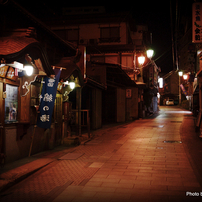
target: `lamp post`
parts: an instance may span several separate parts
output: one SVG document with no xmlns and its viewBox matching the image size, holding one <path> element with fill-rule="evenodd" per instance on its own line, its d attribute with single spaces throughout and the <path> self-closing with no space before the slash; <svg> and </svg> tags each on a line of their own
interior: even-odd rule
<svg viewBox="0 0 202 202">
<path fill-rule="evenodd" d="M 147 57 L 148 59 L 149 57 L 150 61 L 153 56 L 154 52 L 152 49 L 148 49 L 146 52 Z M 144 64 L 145 60 L 145 57 L 142 53 L 142 55 L 138 57 L 138 63 L 142 66 Z M 136 59 L 136 53 L 135 51 L 134 63 L 134 67 L 135 67 L 134 71 L 135 75 L 135 80 L 137 80 L 137 76 L 138 72 L 137 74 L 138 70 L 137 72 Z M 142 67 L 140 71 L 140 72 L 142 76 Z"/>
<path fill-rule="evenodd" d="M 181 94 L 180 81 L 182 79 L 180 79 L 183 75 L 183 72 L 181 71 L 178 72 L 179 77 L 179 104 L 181 104 Z"/>
</svg>

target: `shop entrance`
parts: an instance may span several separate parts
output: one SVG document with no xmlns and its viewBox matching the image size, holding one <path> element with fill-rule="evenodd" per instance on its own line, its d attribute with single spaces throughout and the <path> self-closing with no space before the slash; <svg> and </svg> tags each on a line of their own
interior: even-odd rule
<svg viewBox="0 0 202 202">
<path fill-rule="evenodd" d="M 4 153 L 4 131 L 3 133 L 4 129 L 3 131 L 4 121 L 4 109 L 3 94 L 3 84 L 4 83 L 0 82 L 0 115 L 1 113 L 0 120 L 0 153 Z"/>
<path fill-rule="evenodd" d="M 62 138 L 62 94 L 56 94 L 56 96 L 54 108 L 54 114 L 55 130 L 55 143 L 56 145 L 60 145 Z"/>
</svg>

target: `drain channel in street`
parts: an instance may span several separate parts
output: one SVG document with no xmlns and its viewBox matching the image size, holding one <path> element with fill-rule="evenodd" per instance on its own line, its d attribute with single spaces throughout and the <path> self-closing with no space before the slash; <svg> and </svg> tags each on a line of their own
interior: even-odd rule
<svg viewBox="0 0 202 202">
<path fill-rule="evenodd" d="M 181 141 L 169 140 L 168 141 L 164 141 L 164 143 L 183 143 Z"/>
<path fill-rule="evenodd" d="M 159 128 L 163 128 L 165 126 L 163 125 L 149 125 L 145 127 Z"/>
</svg>

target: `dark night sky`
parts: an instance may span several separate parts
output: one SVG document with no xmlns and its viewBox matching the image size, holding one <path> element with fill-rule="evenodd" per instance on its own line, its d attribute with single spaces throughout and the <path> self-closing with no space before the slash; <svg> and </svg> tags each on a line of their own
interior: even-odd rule
<svg viewBox="0 0 202 202">
<path fill-rule="evenodd" d="M 153 35 L 153 46 L 155 53 L 154 59 L 157 65 L 161 67 L 162 71 L 167 73 L 173 69 L 172 60 L 171 42 L 170 9 L 170 1 L 168 0 L 164 1 L 160 0 L 154 1 L 143 1 L 134 1 L 129 3 L 123 2 L 126 4 L 120 3 L 119 5 L 116 1 L 116 5 L 108 4 L 110 5 L 104 4 L 107 12 L 116 12 L 127 11 L 128 13 L 132 13 L 133 18 L 136 20 L 137 24 L 140 23 L 147 24 L 149 27 L 149 31 L 151 31 Z M 86 6 L 93 6 L 86 1 L 82 4 L 76 2 L 77 4 L 70 3 L 69 1 L 60 0 L 54 1 L 46 0 L 36 1 L 27 1 L 26 3 L 22 0 L 15 0 L 23 6 L 28 9 L 31 13 L 39 17 L 49 14 L 53 16 L 57 16 L 60 15 L 62 6 L 63 7 Z M 178 0 L 179 4 L 178 6 L 179 10 L 179 16 L 186 15 L 191 17 L 192 4 L 193 0 L 188 0 L 186 1 L 182 0 Z M 172 4 L 173 12 L 173 16 L 175 19 L 175 4 L 176 0 L 171 0 Z"/>
</svg>

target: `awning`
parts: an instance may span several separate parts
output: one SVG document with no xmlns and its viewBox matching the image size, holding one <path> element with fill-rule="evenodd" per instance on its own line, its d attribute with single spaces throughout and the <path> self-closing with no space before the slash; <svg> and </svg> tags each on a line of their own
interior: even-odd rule
<svg viewBox="0 0 202 202">
<path fill-rule="evenodd" d="M 130 87 L 137 87 L 136 83 L 132 80 L 131 79 L 127 74 L 121 67 L 120 65 L 110 64 L 108 64 L 106 63 L 107 82 L 107 85 L 111 84 L 119 86 Z"/>
<path fill-rule="evenodd" d="M 139 89 L 145 89 L 146 87 L 146 83 L 138 81 L 139 82 L 136 82 L 137 85 Z"/>
<path fill-rule="evenodd" d="M 44 23 L 36 17 L 33 15 L 27 10 L 19 3 L 17 1 L 13 1 L 9 0 L 4 3 L 1 4 L 1 15 L 5 17 L 7 23 L 8 22 L 13 22 L 8 25 L 9 30 L 21 28 L 26 28 L 30 26 L 34 27 L 37 31 L 37 36 L 40 36 L 40 41 L 43 42 L 43 40 L 51 42 L 52 45 L 64 51 L 64 52 L 68 57 L 75 56 L 77 51 L 77 48 L 71 43 L 61 38 L 55 33 Z M 16 18 L 14 17 L 17 16 Z M 11 34 L 13 33 L 8 33 Z M 6 36 L 8 35 L 3 35 Z"/>
<path fill-rule="evenodd" d="M 83 76 L 80 69 L 76 64 L 77 63 L 75 63 L 67 58 L 62 58 L 58 63 L 54 65 L 55 67 L 59 68 L 63 68 L 63 70 L 62 70 L 60 78 L 64 80 L 64 81 L 68 80 L 71 75 L 73 75 L 75 79 L 77 77 L 78 77 L 80 85 L 82 86 L 84 85 Z"/>
<path fill-rule="evenodd" d="M 91 78 L 87 76 L 86 80 L 85 78 L 85 82 L 88 86 L 92 86 L 98 88 L 102 90 L 106 90 L 107 86 L 103 84 L 102 84 L 99 82 L 98 82 L 92 78 Z"/>
<path fill-rule="evenodd" d="M 146 83 L 139 81 L 138 81 L 135 83 L 139 86 L 146 86 Z"/>
<path fill-rule="evenodd" d="M 106 73 L 103 74 L 103 73 L 98 76 L 105 77 L 106 77 L 106 80 L 107 86 L 112 85 L 110 86 L 121 87 L 137 87 L 136 83 L 132 80 L 131 79 L 127 74 L 121 67 L 120 65 L 116 64 L 105 63 L 97 62 L 91 62 L 91 65 L 94 65 L 95 69 L 97 65 L 97 67 L 101 67 L 106 68 Z"/>
</svg>

